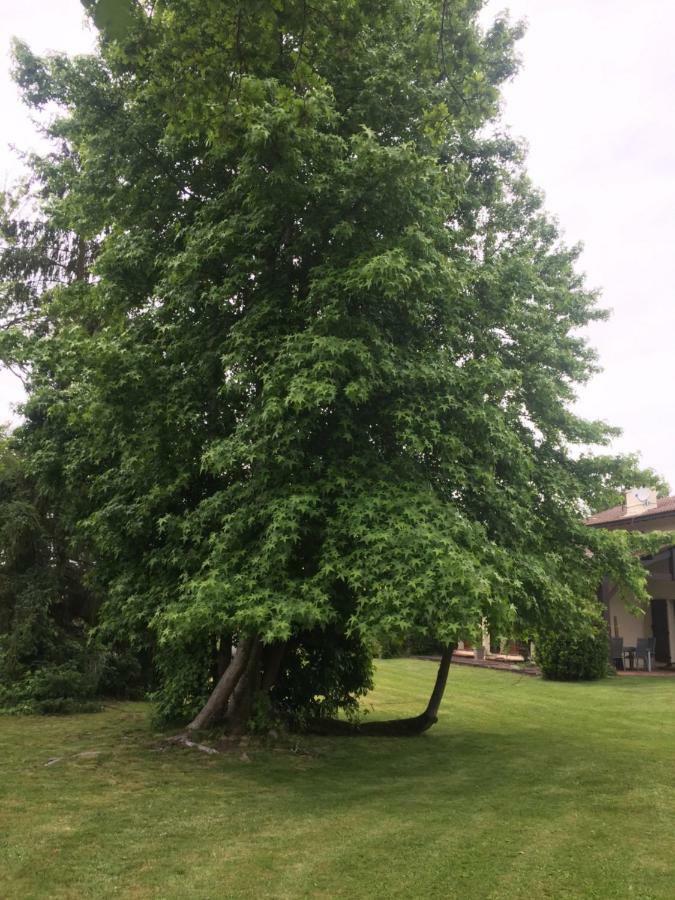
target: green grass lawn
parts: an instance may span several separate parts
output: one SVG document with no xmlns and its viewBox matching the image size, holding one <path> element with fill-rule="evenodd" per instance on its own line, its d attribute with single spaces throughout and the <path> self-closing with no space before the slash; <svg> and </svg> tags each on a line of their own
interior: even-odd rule
<svg viewBox="0 0 675 900">
<path fill-rule="evenodd" d="M 177 748 L 161 750 L 145 704 L 115 704 L 102 713 L 65 718 L 0 718 L 0 898 L 265 898 L 336 897 L 477 898 L 606 897 L 673 898 L 675 894 L 675 679 L 623 679 L 583 685 L 566 685 L 486 670 L 453 666 L 440 723 L 422 737 L 402 739 L 369 738 L 301 739 L 297 752 L 251 749 L 215 756 Z M 418 712 L 425 702 L 435 675 L 434 663 L 400 660 L 379 662 L 372 715 L 388 717 Z"/>
</svg>

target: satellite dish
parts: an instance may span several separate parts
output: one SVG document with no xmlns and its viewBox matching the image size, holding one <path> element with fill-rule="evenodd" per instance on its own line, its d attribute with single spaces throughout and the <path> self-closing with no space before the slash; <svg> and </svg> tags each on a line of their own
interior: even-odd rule
<svg viewBox="0 0 675 900">
<path fill-rule="evenodd" d="M 650 499 L 650 490 L 646 488 L 639 488 L 635 493 L 636 498 L 642 503 L 647 503 Z"/>
</svg>

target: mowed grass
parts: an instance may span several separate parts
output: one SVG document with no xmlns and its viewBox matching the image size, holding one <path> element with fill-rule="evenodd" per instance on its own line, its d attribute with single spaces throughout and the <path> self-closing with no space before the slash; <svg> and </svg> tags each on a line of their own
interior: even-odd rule
<svg viewBox="0 0 675 900">
<path fill-rule="evenodd" d="M 338 898 L 409 898 L 675 897 L 675 679 L 614 679 L 586 685 L 553 684 L 527 677 L 457 666 L 452 669 L 440 723 L 420 738 L 304 738 L 292 749 L 248 750 L 214 756 L 179 748 L 163 749 L 145 704 L 118 704 L 98 714 L 65 718 L 0 718 L 0 898 Z M 379 663 L 372 716 L 387 717 L 418 712 L 425 702 L 435 675 L 434 663 L 398 659 Z"/>
</svg>

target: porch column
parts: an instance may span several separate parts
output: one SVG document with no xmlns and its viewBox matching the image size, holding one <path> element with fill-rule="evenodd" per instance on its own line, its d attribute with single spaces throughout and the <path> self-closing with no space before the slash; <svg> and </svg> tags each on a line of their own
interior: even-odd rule
<svg viewBox="0 0 675 900">
<path fill-rule="evenodd" d="M 669 647 L 670 661 L 671 665 L 675 665 L 675 599 L 668 599 L 666 602 L 667 616 L 669 639 Z"/>
<path fill-rule="evenodd" d="M 605 575 L 600 583 L 597 594 L 599 600 L 602 606 L 603 617 L 606 623 L 608 639 L 607 648 L 609 664 L 613 665 L 611 641 L 612 635 L 612 629 L 609 606 L 610 602 L 609 581 Z"/>
</svg>

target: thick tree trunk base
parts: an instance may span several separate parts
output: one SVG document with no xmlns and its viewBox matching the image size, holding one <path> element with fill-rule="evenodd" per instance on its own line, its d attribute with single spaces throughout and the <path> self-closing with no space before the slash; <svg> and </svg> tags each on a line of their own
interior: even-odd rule
<svg viewBox="0 0 675 900">
<path fill-rule="evenodd" d="M 247 669 L 252 656 L 258 653 L 259 638 L 255 637 L 242 640 L 240 645 L 223 674 L 215 686 L 209 698 L 204 706 L 187 726 L 187 731 L 198 731 L 208 728 L 222 717 L 226 710 L 229 700 Z"/>
<path fill-rule="evenodd" d="M 244 734 L 247 730 L 252 713 L 256 695 L 259 689 L 260 671 L 260 663 L 261 649 L 257 644 L 252 650 L 245 670 L 234 690 L 229 701 L 226 718 L 227 730 L 229 734 Z"/>
<path fill-rule="evenodd" d="M 224 736 L 236 737 L 246 733 L 255 697 L 261 690 L 260 685 L 266 686 L 274 681 L 279 668 L 285 645 L 272 647 L 268 654 L 261 674 L 261 662 L 263 655 L 258 638 L 244 641 L 220 679 L 206 705 L 187 727 L 188 732 L 206 729 L 214 725 L 216 721 L 222 722 Z M 316 719 L 308 723 L 303 730 L 310 734 L 340 736 L 361 736 L 404 737 L 421 735 L 438 721 L 438 712 L 444 693 L 455 645 L 448 645 L 442 654 L 433 690 L 426 708 L 420 715 L 408 718 L 382 721 L 352 722 L 335 719 Z"/>
</svg>

